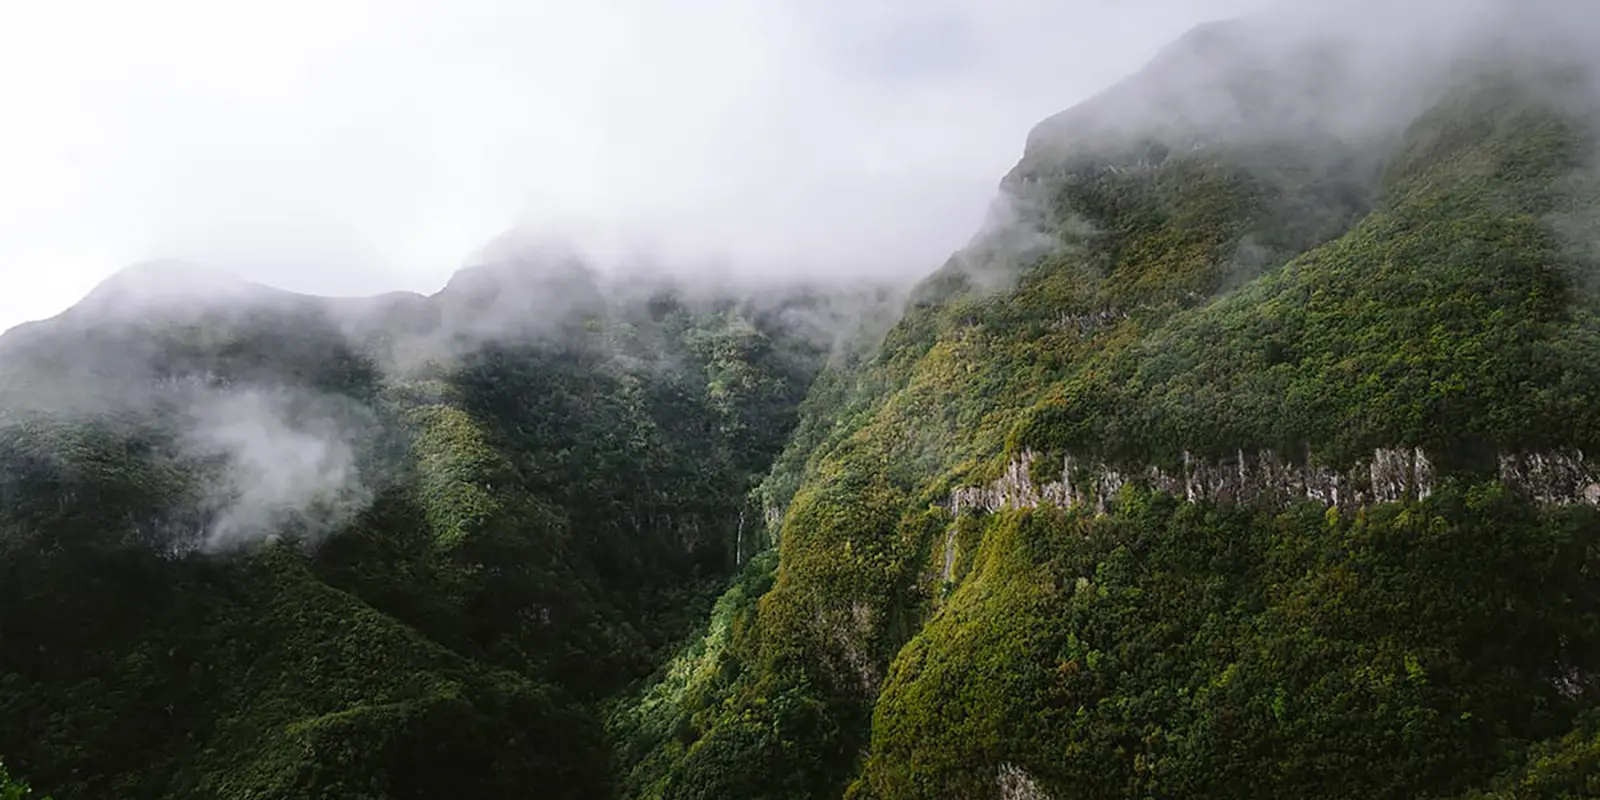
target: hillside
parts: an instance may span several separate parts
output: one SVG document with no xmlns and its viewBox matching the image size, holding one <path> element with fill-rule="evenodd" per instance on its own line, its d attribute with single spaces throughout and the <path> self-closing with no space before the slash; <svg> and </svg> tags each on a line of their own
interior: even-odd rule
<svg viewBox="0 0 1600 800">
<path fill-rule="evenodd" d="M 1600 77 L 1591 49 L 1533 45 L 1493 24 L 1457 50 L 1383 61 L 1370 38 L 1248 21 L 1205 25 L 1172 44 L 1136 75 L 1036 126 L 980 234 L 905 296 L 872 288 L 703 288 L 595 272 L 567 253 L 503 242 L 437 294 L 330 300 L 278 292 L 174 265 L 146 265 L 115 278 L 67 314 L 0 336 L 0 752 L 10 773 L 63 800 L 74 798 L 526 797 L 729 798 L 1562 798 L 1600 795 L 1600 463 L 1600 183 Z"/>
<path fill-rule="evenodd" d="M 704 637 L 609 722 L 631 760 L 629 796 L 658 798 L 1245 797 L 1590 796 L 1600 788 L 1600 588 L 1592 577 L 1600 539 L 1600 470 L 1582 455 L 1599 445 L 1600 317 L 1595 317 L 1596 83 L 1581 55 L 1484 49 L 1468 69 L 1394 76 L 1344 69 L 1316 39 L 1263 46 L 1244 23 L 1199 28 L 1122 85 L 1041 125 L 1003 187 L 1011 218 L 923 282 L 874 359 L 819 377 L 794 440 L 769 481 L 782 522 L 777 557 L 758 561 L 722 600 Z"/>
<path fill-rule="evenodd" d="M 763 545 L 748 491 L 782 446 L 801 398 L 832 345 L 816 322 L 846 296 L 773 289 L 716 298 L 661 283 L 605 301 L 603 279 L 580 264 L 516 254 L 463 272 L 437 295 L 331 301 L 270 290 L 190 267 L 148 264 L 115 276 L 69 312 L 0 337 L 5 398 L 0 427 L 0 750 L 14 771 L 58 797 L 514 797 L 539 784 L 552 797 L 609 795 L 609 757 L 595 704 L 649 671 L 700 616 L 727 574 Z"/>
</svg>

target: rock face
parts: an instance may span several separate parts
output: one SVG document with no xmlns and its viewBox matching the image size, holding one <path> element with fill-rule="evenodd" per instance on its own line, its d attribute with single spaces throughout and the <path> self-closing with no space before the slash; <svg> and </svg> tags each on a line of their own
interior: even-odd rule
<svg viewBox="0 0 1600 800">
<path fill-rule="evenodd" d="M 953 513 L 1035 508 L 1043 503 L 1062 508 L 1090 507 L 1104 514 L 1110 500 L 1129 482 L 1193 502 L 1243 503 L 1282 506 L 1305 500 L 1347 510 L 1371 504 L 1429 497 L 1437 477 L 1434 465 L 1422 449 L 1376 449 L 1370 461 L 1345 473 L 1312 464 L 1291 462 L 1267 450 L 1253 455 L 1239 451 L 1233 458 L 1210 462 L 1185 457 L 1181 475 L 1153 466 L 1129 474 L 1101 463 L 1087 464 L 1065 455 L 1059 479 L 1036 485 L 1032 478 L 1036 453 L 1028 449 L 1007 466 L 1002 476 L 989 484 L 952 490 L 946 505 Z M 1509 488 L 1537 502 L 1549 504 L 1587 503 L 1600 506 L 1600 471 L 1586 461 L 1581 451 L 1500 455 L 1498 479 Z"/>
<path fill-rule="evenodd" d="M 1501 454 L 1499 461 L 1499 477 L 1502 482 L 1525 493 L 1536 502 L 1563 505 L 1581 502 L 1600 506 L 1600 470 L 1585 462 L 1582 451 L 1569 453 Z"/>
<path fill-rule="evenodd" d="M 1037 785 L 1034 778 L 1021 768 L 1007 762 L 999 767 L 997 777 L 999 800 L 1050 800 L 1049 796 Z"/>
<path fill-rule="evenodd" d="M 1056 319 L 1053 327 L 1057 330 L 1082 335 L 1087 335 L 1117 323 L 1128 318 L 1128 313 L 1124 311 L 1102 310 L 1097 312 L 1078 314 L 1062 313 Z"/>
</svg>

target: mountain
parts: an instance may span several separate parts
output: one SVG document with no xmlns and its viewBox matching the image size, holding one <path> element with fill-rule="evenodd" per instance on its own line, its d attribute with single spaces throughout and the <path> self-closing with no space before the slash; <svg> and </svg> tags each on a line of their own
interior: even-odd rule
<svg viewBox="0 0 1600 800">
<path fill-rule="evenodd" d="M 797 405 L 834 343 L 808 320 L 847 296 L 780 288 L 705 298 L 657 281 L 648 292 L 608 292 L 604 278 L 580 264 L 522 252 L 466 270 L 438 294 L 326 299 L 279 292 L 192 267 L 146 265 L 118 274 L 65 314 L 0 336 L 0 643 L 0 749 L 14 770 L 58 797 L 356 797 L 519 796 L 535 784 L 551 797 L 606 797 L 612 779 L 598 705 L 647 673 L 702 614 L 728 574 L 763 545 L 748 493 L 793 428 Z"/>
<path fill-rule="evenodd" d="M 1140 72 L 1036 127 L 979 235 L 906 294 L 873 287 L 702 286 L 593 270 L 563 249 L 508 236 L 434 296 L 313 299 L 164 265 L 122 274 L 73 311 L 0 337 L 0 744 L 9 771 L 62 798 L 320 797 L 935 798 L 1203 797 L 1550 798 L 1600 795 L 1600 469 L 1589 456 L 1600 442 L 1600 72 L 1570 3 L 1481 1 L 1492 13 L 1426 20 L 1431 30 L 1264 17 L 1205 25 L 1173 43 Z"/>
<path fill-rule="evenodd" d="M 796 433 L 769 481 L 778 545 L 722 597 L 705 633 L 607 723 L 624 752 L 626 796 L 651 798 L 1580 797 L 1600 792 L 1600 587 L 1593 574 L 1600 533 L 1600 469 L 1584 456 L 1600 444 L 1600 319 L 1595 312 L 1597 89 L 1591 51 L 1529 48 L 1490 25 L 1453 56 L 1386 73 L 1359 57 L 1364 40 L 1314 29 L 1270 41 L 1249 21 L 1204 26 L 1172 45 L 1139 74 L 1034 129 L 990 229 L 923 283 L 872 358 L 819 376 Z"/>
</svg>

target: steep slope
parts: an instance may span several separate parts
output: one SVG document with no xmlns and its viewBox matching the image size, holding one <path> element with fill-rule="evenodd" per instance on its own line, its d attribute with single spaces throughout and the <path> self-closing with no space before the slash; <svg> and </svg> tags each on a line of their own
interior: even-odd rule
<svg viewBox="0 0 1600 800">
<path fill-rule="evenodd" d="M 1196 30 L 1128 83 L 1040 127 L 1005 185 L 1011 219 L 923 283 L 874 358 L 818 379 L 792 449 L 769 481 L 779 543 L 722 602 L 706 635 L 608 723 L 629 754 L 624 790 L 636 797 L 1415 797 L 1490 791 L 1576 797 L 1593 788 L 1593 728 L 1600 661 L 1600 589 L 1591 576 L 1600 530 L 1593 507 L 1600 471 L 1581 458 L 1599 436 L 1594 250 L 1596 123 L 1594 73 L 1563 50 L 1529 61 L 1521 49 L 1485 47 L 1469 70 L 1374 76 L 1326 60 L 1345 48 L 1313 38 L 1256 46 L 1248 25 Z"/>
<path fill-rule="evenodd" d="M 595 705 L 650 669 L 709 605 L 709 595 L 754 546 L 748 488 L 782 447 L 800 399 L 830 345 L 796 319 L 833 302 L 832 296 L 780 291 L 736 297 L 691 297 L 667 284 L 613 303 L 587 268 L 514 255 L 463 273 L 438 295 L 332 301 L 283 293 L 165 264 L 120 274 L 68 313 L 0 338 L 0 687 L 0 751 L 10 766 L 57 797 L 526 797 L 606 797 L 611 768 Z"/>
</svg>

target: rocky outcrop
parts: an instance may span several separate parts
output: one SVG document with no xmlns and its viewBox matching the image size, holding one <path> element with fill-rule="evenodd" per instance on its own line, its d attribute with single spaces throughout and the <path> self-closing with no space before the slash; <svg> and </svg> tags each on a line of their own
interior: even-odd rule
<svg viewBox="0 0 1600 800">
<path fill-rule="evenodd" d="M 1499 459 L 1499 478 L 1508 486 L 1519 489 L 1536 502 L 1551 504 L 1587 503 L 1600 506 L 1600 469 L 1586 462 L 1581 451 L 1569 453 L 1502 454 Z"/>
<path fill-rule="evenodd" d="M 1105 513 L 1109 501 L 1130 481 L 1189 502 L 1247 503 L 1280 506 L 1302 501 L 1320 502 L 1329 507 L 1352 509 L 1371 504 L 1429 497 L 1438 477 L 1433 463 L 1421 448 L 1375 450 L 1370 461 L 1346 472 L 1312 464 L 1290 462 L 1267 450 L 1252 455 L 1241 451 L 1229 459 L 1208 462 L 1185 455 L 1180 473 L 1152 466 L 1131 474 L 1100 463 L 1082 463 L 1069 454 L 1064 458 L 1059 478 L 1037 485 L 1032 478 L 1037 454 L 1028 449 L 1008 465 L 1002 475 L 987 485 L 959 488 L 951 492 L 946 505 L 954 513 L 1032 508 L 1047 504 L 1063 508 L 1091 507 L 1098 513 Z M 1498 476 L 1507 487 L 1537 502 L 1549 504 L 1585 503 L 1600 506 L 1600 469 L 1585 461 L 1582 451 L 1501 455 Z"/>
<path fill-rule="evenodd" d="M 1094 312 L 1078 314 L 1062 313 L 1053 321 L 1053 326 L 1056 330 L 1082 335 L 1086 335 L 1110 326 L 1128 318 L 1128 313 L 1124 311 L 1103 310 Z"/>
<path fill-rule="evenodd" d="M 874 607 L 864 600 L 856 599 L 847 603 L 842 601 L 814 611 L 812 619 L 817 630 L 823 632 L 837 648 L 834 665 L 845 684 L 853 683 L 863 697 L 876 696 L 882 677 L 882 670 L 873 657 L 872 639 L 877 623 Z"/>
<path fill-rule="evenodd" d="M 999 767 L 997 776 L 998 794 L 1000 800 L 1050 800 L 1049 796 L 1039 786 L 1034 778 L 1021 768 L 1009 763 L 1004 763 Z"/>
<path fill-rule="evenodd" d="M 1556 674 L 1550 681 L 1551 685 L 1565 698 L 1569 700 L 1576 700 L 1595 687 L 1597 683 L 1595 675 L 1570 664 L 1560 664 L 1556 669 Z"/>
</svg>

